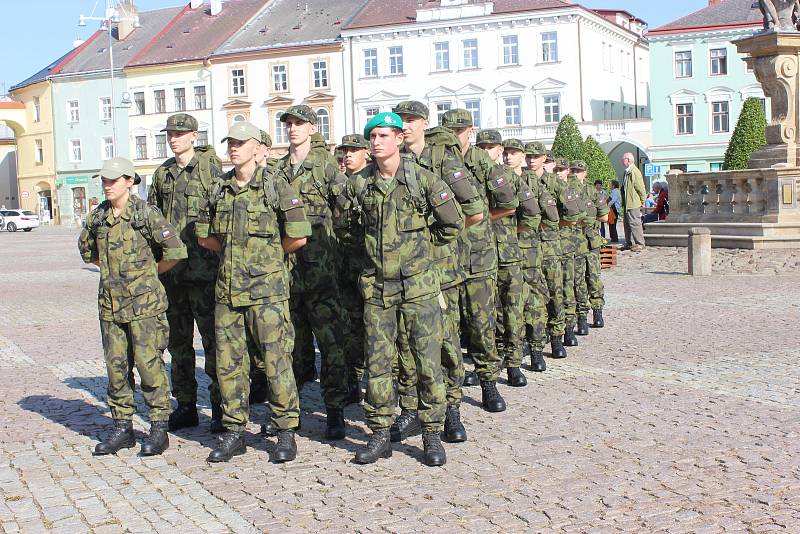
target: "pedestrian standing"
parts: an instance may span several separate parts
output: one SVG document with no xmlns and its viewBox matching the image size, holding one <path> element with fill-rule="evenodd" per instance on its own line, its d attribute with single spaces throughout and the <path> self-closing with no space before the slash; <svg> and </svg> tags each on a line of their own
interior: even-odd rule
<svg viewBox="0 0 800 534">
<path fill-rule="evenodd" d="M 639 252 L 643 250 L 645 245 L 641 215 L 641 209 L 647 196 L 641 171 L 636 167 L 634 156 L 630 153 L 624 153 L 622 160 L 625 170 L 621 193 L 622 209 L 624 216 L 624 227 L 626 242 L 626 248 L 634 252 Z"/>
</svg>

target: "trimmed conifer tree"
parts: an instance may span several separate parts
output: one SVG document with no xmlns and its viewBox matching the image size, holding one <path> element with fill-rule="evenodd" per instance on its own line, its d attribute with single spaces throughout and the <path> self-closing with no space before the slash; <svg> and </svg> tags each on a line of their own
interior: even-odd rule
<svg viewBox="0 0 800 534">
<path fill-rule="evenodd" d="M 607 190 L 610 188 L 610 181 L 615 178 L 615 172 L 612 164 L 608 156 L 603 150 L 598 142 L 592 136 L 588 136 L 584 144 L 584 159 L 587 164 L 587 182 L 591 184 L 600 179 L 603 183 L 603 188 Z"/>
<path fill-rule="evenodd" d="M 552 147 L 552 153 L 555 158 L 565 158 L 569 160 L 584 159 L 584 145 L 582 136 L 574 119 L 571 115 L 567 114 L 560 120 Z"/>
<path fill-rule="evenodd" d="M 749 97 L 745 101 L 724 157 L 723 169 L 728 170 L 747 169 L 749 160 L 754 151 L 766 144 L 765 130 L 766 124 L 765 114 L 760 99 L 753 97 Z"/>
</svg>

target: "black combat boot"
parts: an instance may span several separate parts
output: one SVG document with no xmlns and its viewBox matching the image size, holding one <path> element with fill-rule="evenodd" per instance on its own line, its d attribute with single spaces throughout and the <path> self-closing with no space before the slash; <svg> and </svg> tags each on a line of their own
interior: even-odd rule
<svg viewBox="0 0 800 534">
<path fill-rule="evenodd" d="M 342 409 L 331 408 L 327 408 L 326 412 L 327 412 L 326 430 L 325 437 L 328 440 L 336 440 L 343 439 L 346 435 L 346 427 Z"/>
<path fill-rule="evenodd" d="M 575 325 L 570 323 L 565 329 L 563 340 L 563 346 L 578 346 L 578 341 L 575 335 L 574 331 Z"/>
<path fill-rule="evenodd" d="M 270 418 L 268 418 L 266 423 L 260 426 L 260 432 L 262 436 L 267 437 L 273 437 L 277 436 L 278 432 L 278 428 Z"/>
<path fill-rule="evenodd" d="M 528 356 L 530 356 L 532 348 L 530 343 L 526 338 L 524 341 L 523 339 L 523 344 L 522 349 L 523 359 Z"/>
<path fill-rule="evenodd" d="M 516 367 L 507 367 L 508 384 L 513 387 L 523 387 L 527 385 L 527 380 L 525 376 L 522 372 L 520 368 Z"/>
<path fill-rule="evenodd" d="M 604 321 L 601 307 L 597 309 L 593 309 L 593 327 L 598 328 L 604 328 Z"/>
<path fill-rule="evenodd" d="M 424 452 L 424 463 L 428 466 L 443 466 L 446 462 L 446 454 L 438 432 L 426 431 L 422 433 Z"/>
<path fill-rule="evenodd" d="M 178 403 L 178 405 L 174 411 L 170 414 L 168 422 L 168 430 L 173 431 L 183 428 L 199 426 L 199 422 L 197 410 L 195 403 Z"/>
<path fill-rule="evenodd" d="M 168 432 L 168 423 L 165 421 L 155 421 L 151 423 L 149 434 L 142 443 L 140 454 L 143 456 L 161 455 L 169 446 Z"/>
<path fill-rule="evenodd" d="M 503 398 L 497 390 L 495 381 L 481 381 L 480 383 L 482 391 L 482 405 L 485 410 L 491 412 L 501 412 L 506 410 L 506 404 Z"/>
<path fill-rule="evenodd" d="M 348 404 L 360 404 L 363 399 L 362 391 L 360 381 L 355 377 L 351 377 L 348 384 L 349 394 L 348 400 Z"/>
<path fill-rule="evenodd" d="M 250 380 L 250 391 L 248 400 L 250 405 L 263 403 L 266 401 L 268 392 L 268 384 L 265 376 L 262 371 Z"/>
<path fill-rule="evenodd" d="M 460 411 L 459 406 L 453 405 L 448 405 L 444 425 L 444 440 L 450 443 L 457 443 L 467 441 L 467 434 L 465 428 L 460 419 Z"/>
<path fill-rule="evenodd" d="M 221 405 L 216 403 L 212 403 L 211 408 L 212 413 L 211 417 L 210 428 L 209 427 L 210 432 L 216 434 L 225 432 L 225 429 L 222 423 L 222 416 L 223 414 Z"/>
<path fill-rule="evenodd" d="M 132 422 L 129 420 L 114 420 L 114 429 L 111 434 L 104 440 L 97 444 L 94 450 L 94 455 L 99 455 L 116 454 L 120 449 L 127 448 L 131 448 L 135 446 L 135 439 L 132 427 Z"/>
<path fill-rule="evenodd" d="M 244 441 L 243 432 L 235 431 L 229 431 L 220 436 L 217 447 L 211 452 L 207 459 L 208 462 L 227 462 L 234 456 L 244 454 L 246 450 L 246 446 Z"/>
<path fill-rule="evenodd" d="M 531 356 L 531 370 L 535 372 L 542 372 L 546 370 L 546 363 L 542 351 L 537 349 L 532 349 Z"/>
<path fill-rule="evenodd" d="M 368 464 L 375 463 L 378 459 L 391 457 L 392 453 L 390 438 L 390 434 L 388 430 L 374 431 L 364 448 L 356 452 L 354 459 L 355 462 L 361 464 Z"/>
<path fill-rule="evenodd" d="M 417 410 L 410 410 L 402 409 L 400 414 L 393 423 L 390 428 L 391 442 L 400 442 L 407 438 L 420 433 L 421 431 L 421 424 L 418 418 L 418 414 Z"/>
<path fill-rule="evenodd" d="M 587 321 L 587 317 L 584 315 L 579 315 L 577 322 L 577 328 L 575 333 L 579 336 L 585 336 L 589 335 L 589 326 Z"/>
<path fill-rule="evenodd" d="M 292 461 L 296 458 L 297 452 L 297 448 L 295 440 L 295 429 L 278 430 L 277 444 L 270 460 L 274 463 L 280 463 Z"/>
<path fill-rule="evenodd" d="M 463 384 L 464 387 L 473 387 L 479 385 L 480 381 L 478 376 L 475 371 L 466 371 Z"/>
<path fill-rule="evenodd" d="M 551 357 L 560 359 L 561 358 L 567 358 L 567 353 L 562 343 L 561 339 L 557 336 L 551 338 Z"/>
</svg>

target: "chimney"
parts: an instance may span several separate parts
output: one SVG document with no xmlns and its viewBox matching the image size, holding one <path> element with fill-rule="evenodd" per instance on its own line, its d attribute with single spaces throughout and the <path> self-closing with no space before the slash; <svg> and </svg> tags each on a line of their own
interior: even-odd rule
<svg viewBox="0 0 800 534">
<path fill-rule="evenodd" d="M 210 0 L 211 9 L 210 10 L 210 14 L 213 16 L 217 15 L 221 12 L 222 8 L 222 4 L 221 0 Z"/>
<path fill-rule="evenodd" d="M 117 6 L 117 10 L 120 18 L 120 20 L 117 24 L 117 38 L 120 42 L 128 37 L 135 29 L 139 27 L 138 22 L 138 11 L 135 4 L 135 0 L 120 0 Z"/>
<path fill-rule="evenodd" d="M 191 0 L 190 7 L 193 10 L 198 8 L 203 5 L 204 1 L 205 0 Z"/>
</svg>

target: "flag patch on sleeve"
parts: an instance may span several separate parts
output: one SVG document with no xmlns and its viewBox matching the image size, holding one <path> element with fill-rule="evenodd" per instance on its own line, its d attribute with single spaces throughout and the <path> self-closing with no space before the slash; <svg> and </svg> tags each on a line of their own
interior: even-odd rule
<svg viewBox="0 0 800 534">
<path fill-rule="evenodd" d="M 462 177 L 463 175 L 462 171 L 458 171 L 454 173 L 453 176 L 454 179 L 458 179 Z"/>
<path fill-rule="evenodd" d="M 443 191 L 439 193 L 439 196 L 442 201 L 445 201 L 449 199 L 450 197 L 449 193 L 447 191 Z"/>
<path fill-rule="evenodd" d="M 504 177 L 500 177 L 496 179 L 496 184 L 499 186 L 503 185 L 505 182 L 505 181 Z"/>
<path fill-rule="evenodd" d="M 161 232 L 162 238 L 166 239 L 170 237 L 172 235 L 170 230 L 169 229 L 165 229 Z"/>
<path fill-rule="evenodd" d="M 291 204 L 292 206 L 296 206 L 300 205 L 301 201 L 300 202 L 299 198 L 292 198 L 291 200 Z"/>
</svg>

